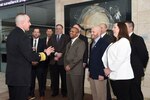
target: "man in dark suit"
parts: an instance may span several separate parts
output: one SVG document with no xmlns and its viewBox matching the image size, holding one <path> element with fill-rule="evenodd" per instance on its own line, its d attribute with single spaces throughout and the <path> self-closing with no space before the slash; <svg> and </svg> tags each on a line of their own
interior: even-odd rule
<svg viewBox="0 0 150 100">
<path fill-rule="evenodd" d="M 87 65 L 88 55 L 88 38 L 85 36 L 81 34 L 81 29 L 83 28 L 79 25 L 81 24 L 74 24 L 73 27 L 76 27 L 79 31 L 79 38 L 85 42 L 86 47 L 83 58 L 83 62 L 84 72 L 83 76 L 84 74 L 83 79 L 83 96 L 84 94 L 84 87 L 85 73 L 85 69 Z"/>
<path fill-rule="evenodd" d="M 85 50 L 86 47 L 84 41 L 83 41 L 78 37 L 79 35 L 79 30 L 77 28 L 73 27 L 72 29 L 71 27 L 70 33 L 71 41 L 67 44 L 66 51 L 64 58 L 64 65 L 66 72 L 67 87 L 68 95 L 68 99 L 71 100 L 83 100 L 83 93 L 81 92 L 83 92 L 82 88 L 83 90 L 83 76 L 84 72 L 83 63 L 83 57 Z"/>
<path fill-rule="evenodd" d="M 52 91 L 52 93 L 53 91 L 52 96 L 57 96 L 59 93 L 59 74 L 61 77 L 61 93 L 64 98 L 67 94 L 66 83 L 66 73 L 64 67 L 64 55 L 66 46 L 69 40 L 69 37 L 67 35 L 63 34 L 63 26 L 61 24 L 57 24 L 56 27 L 56 32 L 54 36 L 53 34 L 49 42 L 49 46 L 53 46 L 55 48 L 55 52 L 54 57 L 50 59 L 50 75 L 51 79 Z"/>
<path fill-rule="evenodd" d="M 104 72 L 104 68 L 102 60 L 102 57 L 105 50 L 109 44 L 105 39 L 101 38 L 101 28 L 100 26 L 96 26 L 92 28 L 91 33 L 93 41 L 90 48 L 91 50 L 90 49 L 89 65 L 89 77 L 91 88 L 91 89 L 93 100 L 106 100 L 107 98 L 107 82 Z"/>
<path fill-rule="evenodd" d="M 114 35 L 107 32 L 108 28 L 107 29 L 107 24 L 103 23 L 101 25 L 100 23 L 101 31 L 101 38 L 102 38 L 109 44 L 115 41 L 115 37 L 113 36 Z M 109 80 L 107 80 L 107 100 L 112 100 L 110 89 Z"/>
<path fill-rule="evenodd" d="M 16 22 L 16 28 L 10 32 L 10 33 L 8 36 L 6 45 L 7 51 L 7 58 L 6 77 L 6 84 L 8 85 L 9 95 L 9 100 L 27 100 L 31 81 L 31 62 L 34 61 L 42 61 L 46 60 L 47 55 L 51 55 L 49 54 L 54 51 L 54 49 L 50 47 L 45 50 L 44 52 L 36 53 L 32 52 L 32 49 L 31 42 L 25 31 L 29 31 L 29 29 L 30 25 L 31 25 L 29 16 L 26 14 L 22 13 L 17 15 L 15 20 Z"/>
<path fill-rule="evenodd" d="M 126 21 L 125 24 L 127 25 L 128 31 L 130 37 L 131 43 L 131 64 L 133 69 L 134 75 L 134 79 L 132 80 L 131 97 L 132 97 L 131 100 L 144 100 L 143 94 L 141 88 L 141 80 L 143 76 L 144 78 L 144 69 L 146 68 L 148 61 L 149 58 L 147 49 L 144 41 L 142 37 L 135 34 L 134 31 L 134 25 L 133 21 Z"/>
<path fill-rule="evenodd" d="M 47 28 L 46 33 L 46 37 L 44 38 L 45 46 L 48 47 L 48 43 L 50 39 L 53 34 L 53 32 L 52 28 Z"/>
<path fill-rule="evenodd" d="M 29 100 L 35 99 L 35 93 L 34 95 L 35 87 L 35 83 L 36 77 L 37 77 L 39 88 L 40 100 L 44 100 L 45 93 L 46 81 L 47 66 L 44 64 L 46 64 L 45 60 L 44 62 L 38 62 L 40 63 L 34 62 L 32 62 L 32 66 L 33 64 L 31 73 L 32 77 L 31 80 L 31 84 L 29 96 Z M 38 28 L 34 28 L 33 32 L 32 33 L 32 39 L 31 44 L 32 42 L 31 46 L 32 45 L 33 52 L 37 52 L 38 53 L 44 51 L 45 47 L 45 43 L 43 39 L 40 38 L 40 29 Z"/>
<path fill-rule="evenodd" d="M 46 49 L 48 46 L 49 40 L 50 42 L 51 37 L 53 34 L 53 29 L 51 28 L 47 28 L 46 31 L 46 37 L 43 38 L 45 46 Z M 50 57 L 47 57 L 49 58 L 45 61 L 45 65 L 47 69 L 46 70 L 45 76 L 46 75 L 47 76 L 48 70 L 50 59 Z M 52 88 L 52 85 L 49 86 Z M 47 78 L 48 77 L 46 77 L 46 78 Z M 45 82 L 46 84 L 46 81 Z M 45 86 L 45 88 L 46 88 L 46 87 Z"/>
</svg>

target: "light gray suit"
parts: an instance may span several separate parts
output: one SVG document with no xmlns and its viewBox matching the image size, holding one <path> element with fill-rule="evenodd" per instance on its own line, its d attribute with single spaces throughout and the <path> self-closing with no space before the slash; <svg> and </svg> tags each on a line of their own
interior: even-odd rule
<svg viewBox="0 0 150 100">
<path fill-rule="evenodd" d="M 64 58 L 64 66 L 65 68 L 68 64 L 69 65 L 71 69 L 65 74 L 67 74 L 66 77 L 67 84 L 68 96 L 69 100 L 82 100 L 83 98 L 82 91 L 83 87 L 82 89 L 83 83 L 82 85 L 83 79 L 83 74 L 84 70 L 83 65 L 83 55 L 85 51 L 85 45 L 84 41 L 83 41 L 78 38 L 77 38 L 71 46 L 71 42 L 68 43 L 66 48 L 66 52 Z"/>
</svg>

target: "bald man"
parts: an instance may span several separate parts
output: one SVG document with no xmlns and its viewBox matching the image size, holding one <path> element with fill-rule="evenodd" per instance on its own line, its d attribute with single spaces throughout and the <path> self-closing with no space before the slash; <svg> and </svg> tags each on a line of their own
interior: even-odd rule
<svg viewBox="0 0 150 100">
<path fill-rule="evenodd" d="M 32 48 L 30 39 L 26 33 L 25 35 L 25 31 L 29 31 L 29 28 L 31 25 L 29 16 L 27 14 L 21 13 L 16 16 L 16 28 L 9 33 L 11 34 L 8 35 L 6 47 L 7 49 L 7 59 L 6 78 L 6 84 L 8 85 L 9 95 L 9 100 L 27 100 L 28 98 L 29 89 L 31 81 L 31 62 L 34 61 L 42 61 L 46 60 L 47 56 L 51 54 L 54 50 L 54 48 L 50 47 L 48 48 L 42 52 L 38 53 L 32 52 Z"/>
<path fill-rule="evenodd" d="M 91 89 L 93 100 L 107 100 L 107 90 L 106 85 L 107 81 L 105 76 L 104 74 L 104 70 L 103 70 L 104 68 L 103 63 L 101 59 L 105 50 L 109 44 L 110 43 L 106 42 L 102 37 L 101 39 L 102 31 L 100 26 L 96 26 L 92 28 L 91 33 L 91 34 L 93 41 L 90 47 L 90 51 L 89 64 L 89 77 L 91 88 Z"/>
</svg>

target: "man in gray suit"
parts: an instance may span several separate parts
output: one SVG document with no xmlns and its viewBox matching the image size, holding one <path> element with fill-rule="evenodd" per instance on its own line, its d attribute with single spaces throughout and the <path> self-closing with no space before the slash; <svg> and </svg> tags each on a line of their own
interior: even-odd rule
<svg viewBox="0 0 150 100">
<path fill-rule="evenodd" d="M 66 51 L 64 58 L 64 65 L 66 72 L 67 89 L 68 93 L 68 99 L 71 100 L 81 100 L 83 99 L 83 95 L 82 91 L 83 91 L 82 85 L 83 79 L 83 74 L 84 70 L 83 65 L 83 57 L 85 50 L 86 47 L 84 41 L 83 41 L 77 37 L 79 37 L 79 30 L 77 28 L 73 27 L 72 29 L 71 27 L 70 33 L 71 41 L 67 44 Z"/>
</svg>

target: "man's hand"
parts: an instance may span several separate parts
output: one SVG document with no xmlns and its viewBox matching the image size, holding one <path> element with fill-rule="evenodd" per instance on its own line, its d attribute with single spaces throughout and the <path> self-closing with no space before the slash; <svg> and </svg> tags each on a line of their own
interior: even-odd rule
<svg viewBox="0 0 150 100">
<path fill-rule="evenodd" d="M 104 80 L 104 76 L 99 75 L 98 78 L 98 80 L 102 80 L 100 81 Z"/>
<path fill-rule="evenodd" d="M 53 51 L 54 53 L 55 48 L 54 50 L 54 47 L 51 46 L 44 50 L 44 51 L 47 55 L 48 57 Z"/>
<path fill-rule="evenodd" d="M 38 63 L 39 62 L 33 61 L 32 64 L 34 66 L 36 66 Z"/>
<path fill-rule="evenodd" d="M 56 57 L 57 56 L 59 58 L 63 57 L 62 56 L 62 53 L 57 53 Z"/>
<path fill-rule="evenodd" d="M 36 47 L 32 47 L 33 52 L 34 51 L 38 51 L 36 49 Z"/>
<path fill-rule="evenodd" d="M 55 61 L 60 61 L 58 60 L 62 57 L 62 53 L 59 53 L 57 52 L 54 58 Z"/>
<path fill-rule="evenodd" d="M 58 57 L 54 57 L 55 62 L 56 61 L 59 61 L 59 58 Z"/>
<path fill-rule="evenodd" d="M 112 71 L 108 68 L 105 68 L 104 70 L 105 76 L 108 76 L 111 72 Z"/>
<path fill-rule="evenodd" d="M 68 64 L 65 68 L 66 71 L 70 71 L 70 66 Z"/>
<path fill-rule="evenodd" d="M 87 67 L 86 66 L 86 63 L 83 63 L 83 68 Z"/>
</svg>

